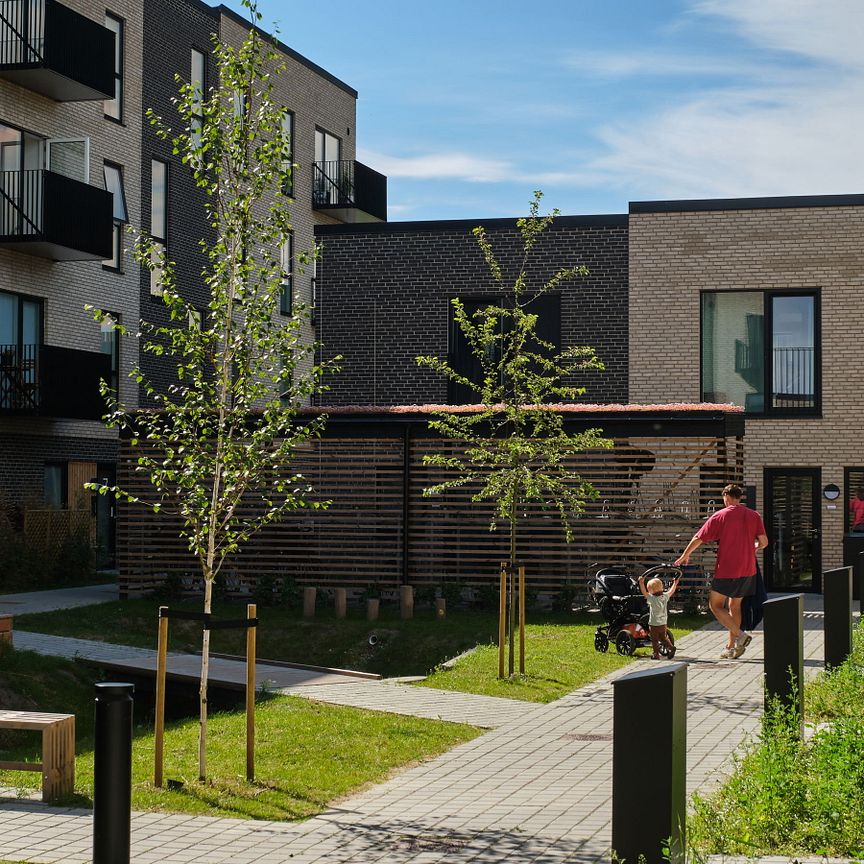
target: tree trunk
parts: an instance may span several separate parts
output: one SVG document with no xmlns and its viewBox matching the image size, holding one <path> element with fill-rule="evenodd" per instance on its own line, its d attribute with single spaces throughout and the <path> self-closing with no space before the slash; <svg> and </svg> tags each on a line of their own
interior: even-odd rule
<svg viewBox="0 0 864 864">
<path fill-rule="evenodd" d="M 206 777 L 206 749 L 207 727 L 207 691 L 208 687 L 210 630 L 204 628 L 202 638 L 202 652 L 199 697 L 199 780 L 204 781 Z M 205 578 L 204 612 L 207 614 L 211 613 L 213 576 Z"/>
</svg>

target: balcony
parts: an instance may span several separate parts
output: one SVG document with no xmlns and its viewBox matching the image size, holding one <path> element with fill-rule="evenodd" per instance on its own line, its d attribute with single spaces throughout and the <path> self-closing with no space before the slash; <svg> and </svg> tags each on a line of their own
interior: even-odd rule
<svg viewBox="0 0 864 864">
<path fill-rule="evenodd" d="M 110 259 L 112 253 L 113 197 L 110 192 L 48 170 L 37 170 L 0 172 L 0 249 L 10 249 L 59 261 Z"/>
<path fill-rule="evenodd" d="M 18 415 L 56 417 L 91 420 L 101 419 L 106 409 L 99 390 L 99 379 L 111 380 L 111 359 L 108 354 L 83 351 L 55 346 L 27 344 L 21 345 L 0 345 L 0 415 Z"/>
<path fill-rule="evenodd" d="M 325 212 L 345 223 L 387 222 L 387 177 L 358 162 L 350 161 L 313 162 L 313 208 Z"/>
<path fill-rule="evenodd" d="M 54 0 L 0 0 L 0 77 L 60 102 L 111 99 L 114 95 L 114 34 L 109 29 Z"/>
</svg>

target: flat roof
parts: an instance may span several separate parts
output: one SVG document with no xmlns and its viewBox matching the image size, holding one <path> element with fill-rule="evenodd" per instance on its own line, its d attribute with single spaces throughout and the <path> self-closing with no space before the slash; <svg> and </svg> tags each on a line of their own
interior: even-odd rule
<svg viewBox="0 0 864 864">
<path fill-rule="evenodd" d="M 697 199 L 642 201 L 629 202 L 629 214 L 741 210 L 843 207 L 864 206 L 864 194 L 848 194 L 844 195 L 788 196 L 737 198 Z"/>
<path fill-rule="evenodd" d="M 315 225 L 315 233 L 323 235 L 336 234 L 399 233 L 426 233 L 436 231 L 442 232 L 446 231 L 469 232 L 481 224 L 487 231 L 517 230 L 517 218 L 497 218 L 489 219 L 477 218 L 475 219 L 412 221 L 376 223 L 335 224 Z M 628 214 L 600 214 L 602 215 L 556 216 L 549 230 L 566 227 L 587 228 L 628 228 Z"/>
</svg>

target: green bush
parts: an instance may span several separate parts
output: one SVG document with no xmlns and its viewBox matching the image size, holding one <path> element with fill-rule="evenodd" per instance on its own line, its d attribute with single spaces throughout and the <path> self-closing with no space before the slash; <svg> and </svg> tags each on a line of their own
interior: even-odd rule
<svg viewBox="0 0 864 864">
<path fill-rule="evenodd" d="M 716 794 L 708 798 L 694 797 L 694 811 L 690 829 L 691 842 L 709 854 L 754 855 L 808 855 L 861 857 L 864 847 L 864 671 L 860 665 L 864 649 L 864 635 L 859 626 L 856 630 L 852 657 L 836 669 L 825 672 L 805 688 L 805 702 L 812 733 L 807 741 L 798 740 L 799 718 L 791 711 L 774 704 L 764 715 L 760 735 L 738 761 L 733 776 Z"/>
</svg>

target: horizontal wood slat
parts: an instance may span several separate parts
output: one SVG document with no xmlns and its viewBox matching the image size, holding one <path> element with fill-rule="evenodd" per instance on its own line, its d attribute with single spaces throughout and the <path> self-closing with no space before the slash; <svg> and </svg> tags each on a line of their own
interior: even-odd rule
<svg viewBox="0 0 864 864">
<path fill-rule="evenodd" d="M 289 471 L 302 474 L 316 489 L 311 501 L 330 501 L 329 510 L 297 510 L 261 531 L 223 570 L 227 586 L 246 593 L 261 575 L 308 585 L 348 585 L 458 582 L 467 585 L 497 584 L 498 568 L 508 549 L 506 525 L 500 523 L 490 532 L 491 505 L 470 500 L 477 488 L 462 488 L 443 495 L 423 496 L 423 489 L 447 478 L 442 468 L 422 464 L 425 453 L 459 454 L 457 442 L 395 433 L 384 438 L 379 430 L 374 437 L 324 437 L 299 451 Z M 566 582 L 583 583 L 596 567 L 624 563 L 642 567 L 675 558 L 707 515 L 721 505 L 720 489 L 727 482 L 740 482 L 744 473 L 742 439 L 722 436 L 617 438 L 613 449 L 591 451 L 573 456 L 568 465 L 596 487 L 598 496 L 573 523 L 573 543 L 567 543 L 556 512 L 528 506 L 519 527 L 519 549 L 532 587 L 554 589 Z M 182 577 L 189 588 L 199 586 L 198 567 L 178 533 L 179 520 L 163 510 L 158 516 L 143 506 L 123 503 L 118 513 L 118 565 L 122 590 L 133 591 L 154 587 L 171 574 Z M 121 487 L 145 500 L 152 491 L 146 478 L 134 470 L 142 444 L 134 448 L 124 441 L 117 480 Z"/>
</svg>

